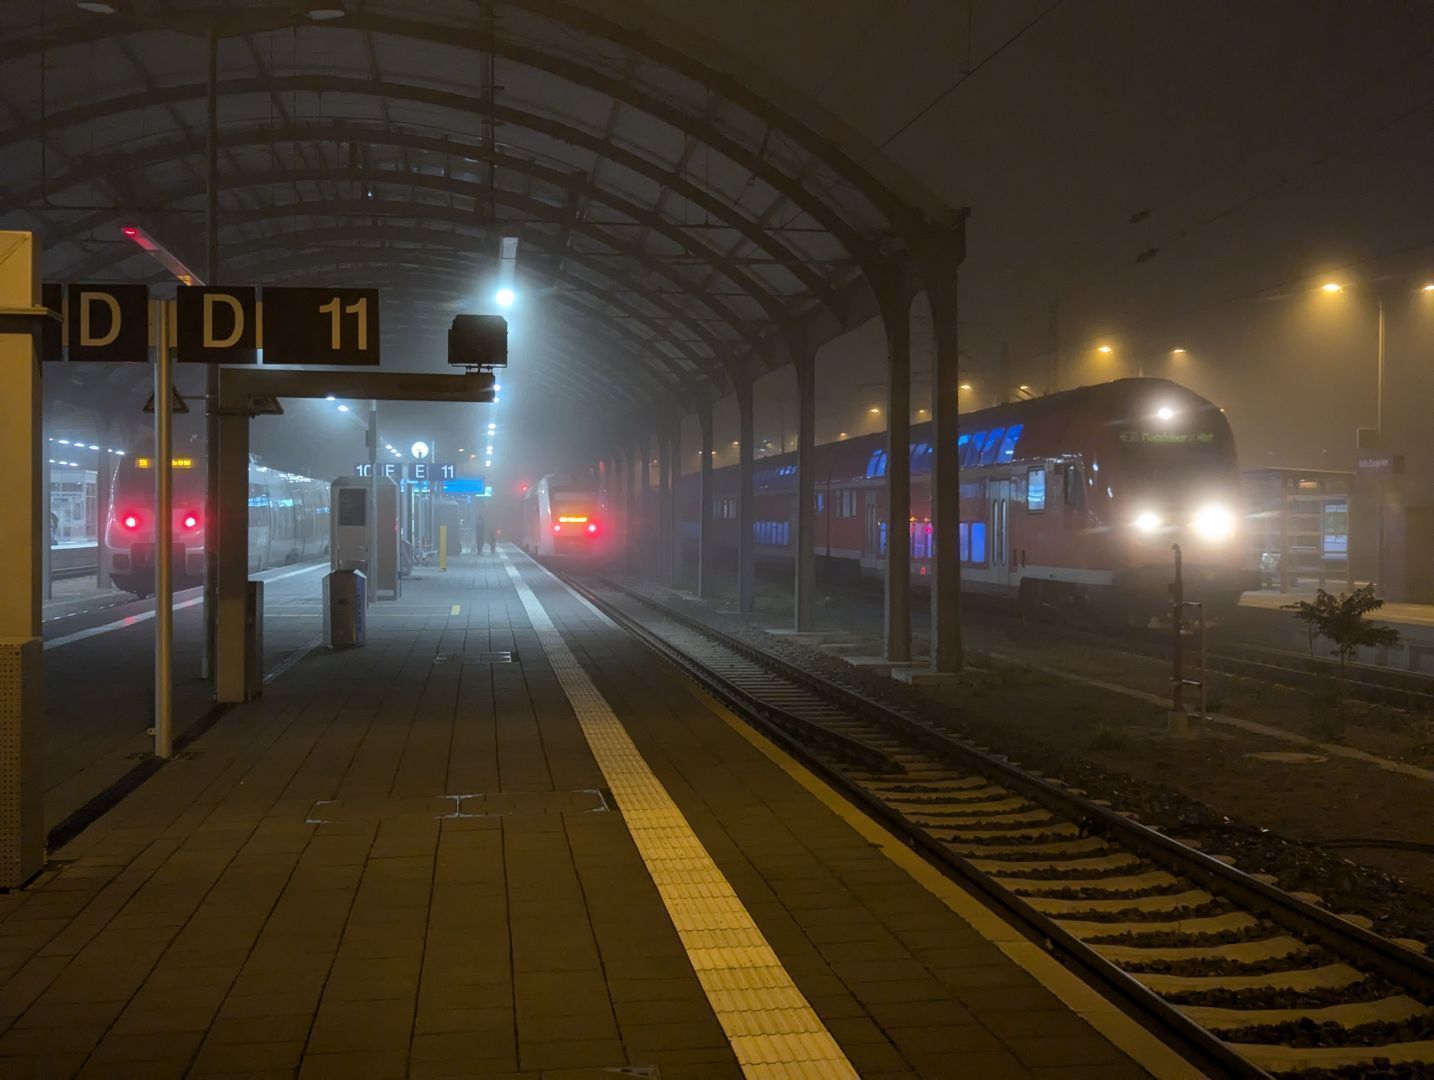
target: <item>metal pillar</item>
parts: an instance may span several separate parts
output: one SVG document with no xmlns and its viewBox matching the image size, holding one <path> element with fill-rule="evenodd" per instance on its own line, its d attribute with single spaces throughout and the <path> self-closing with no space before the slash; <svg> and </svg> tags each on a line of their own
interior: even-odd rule
<svg viewBox="0 0 1434 1080">
<path fill-rule="evenodd" d="M 651 455 L 651 439 L 645 435 L 638 444 L 638 452 L 640 456 L 638 475 L 639 484 L 638 523 L 637 543 L 632 546 L 634 569 L 641 567 L 648 557 L 652 526 Z"/>
<path fill-rule="evenodd" d="M 41 755 L 44 717 L 41 624 L 42 549 L 48 537 L 48 507 L 42 498 L 42 478 L 49 471 L 42 445 L 42 401 L 39 350 L 41 321 L 40 244 L 31 233 L 0 231 L 0 387 L 0 458 L 7 464 L 6 513 L 0 515 L 0 565 L 4 565 L 4 588 L 0 588 L 0 888 L 18 888 L 40 871 L 44 862 L 43 780 Z"/>
<path fill-rule="evenodd" d="M 799 632 L 810 631 L 813 627 L 815 584 L 815 351 L 811 348 L 805 336 L 793 332 L 789 338 L 796 377 L 798 396 L 798 477 L 795 512 L 794 629 Z"/>
<path fill-rule="evenodd" d="M 932 415 L 933 471 L 931 489 L 934 548 L 931 590 L 930 664 L 934 671 L 952 673 L 961 670 L 962 654 L 960 615 L 959 508 L 959 460 L 957 455 L 959 374 L 957 271 L 965 250 L 961 225 L 928 241 L 921 249 L 921 268 L 931 309 L 935 340 L 932 379 Z"/>
<path fill-rule="evenodd" d="M 1378 514 L 1376 520 L 1375 593 L 1382 596 L 1387 593 L 1386 542 L 1386 501 L 1387 483 L 1384 474 L 1377 477 Z M 1376 444 L 1382 451 L 1385 447 L 1383 432 L 1383 415 L 1385 372 L 1385 313 L 1383 299 L 1378 300 L 1377 325 L 1376 424 Z"/>
<path fill-rule="evenodd" d="M 107 589 L 111 587 L 111 574 L 106 543 L 106 525 L 109 519 L 113 502 L 113 479 L 118 458 L 110 452 L 111 445 L 115 440 L 115 429 L 113 423 L 104 423 L 99 432 L 100 449 L 96 453 L 96 520 L 97 524 L 96 547 L 97 566 L 96 579 L 97 589 Z"/>
<path fill-rule="evenodd" d="M 713 479 L 713 411 L 711 402 L 704 400 L 699 406 L 697 412 L 700 430 L 700 467 L 698 523 L 697 595 L 709 599 L 715 591 L 714 568 L 715 544 L 712 527 L 714 490 Z"/>
<path fill-rule="evenodd" d="M 670 464 L 669 468 L 670 494 L 667 506 L 670 568 L 668 583 L 675 588 L 682 585 L 682 548 L 680 502 L 681 461 L 682 451 L 681 426 L 679 421 L 673 425 L 669 439 Z"/>
<path fill-rule="evenodd" d="M 246 617 L 248 558 L 248 479 L 249 417 L 243 413 L 221 413 L 216 418 L 218 430 L 218 502 L 211 516 L 216 518 L 217 553 L 216 629 L 217 633 L 214 671 L 216 700 L 223 703 L 237 703 L 246 700 Z"/>
<path fill-rule="evenodd" d="M 745 613 L 753 611 L 755 602 L 755 575 L 754 435 L 752 382 L 744 376 L 736 382 L 736 394 L 739 412 L 739 478 L 738 513 L 738 610 Z"/>
<path fill-rule="evenodd" d="M 888 521 L 884 587 L 884 632 L 885 654 L 889 660 L 904 662 L 911 660 L 911 564 L 909 535 L 910 505 L 910 297 L 889 286 L 884 291 L 881 306 L 888 351 L 887 401 L 887 462 L 886 485 Z M 955 550 L 955 532 L 953 528 L 947 535 Z"/>
<path fill-rule="evenodd" d="M 172 717 L 173 579 L 173 454 L 171 398 L 172 368 L 169 343 L 169 329 L 164 304 L 156 301 L 153 306 L 156 329 L 155 362 L 153 372 L 154 389 L 155 493 L 155 631 L 153 752 L 160 759 L 172 757 Z"/>
<path fill-rule="evenodd" d="M 664 432 L 659 432 L 656 439 L 658 459 L 658 489 L 656 503 L 657 518 L 655 531 L 658 545 L 656 567 L 659 579 L 665 583 L 670 583 L 672 579 L 672 546 L 670 532 L 671 517 L 670 506 L 672 495 L 670 437 Z"/>
</svg>

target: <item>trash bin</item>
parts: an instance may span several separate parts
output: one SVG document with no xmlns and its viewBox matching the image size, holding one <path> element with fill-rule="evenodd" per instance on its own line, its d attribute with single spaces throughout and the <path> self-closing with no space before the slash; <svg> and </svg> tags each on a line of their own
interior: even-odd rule
<svg viewBox="0 0 1434 1080">
<path fill-rule="evenodd" d="M 262 694 L 264 670 L 263 631 L 263 598 L 264 586 L 262 581 L 249 580 L 247 584 L 245 629 L 246 641 L 245 664 L 245 700 L 252 700 Z"/>
<path fill-rule="evenodd" d="M 365 640 L 365 627 L 366 577 L 360 570 L 337 570 L 323 578 L 324 642 L 329 648 L 345 648 L 363 645 Z"/>
</svg>

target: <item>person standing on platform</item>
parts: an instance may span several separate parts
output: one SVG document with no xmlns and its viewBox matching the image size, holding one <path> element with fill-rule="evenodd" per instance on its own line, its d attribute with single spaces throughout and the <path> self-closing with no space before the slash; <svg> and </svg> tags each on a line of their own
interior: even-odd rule
<svg viewBox="0 0 1434 1080">
<path fill-rule="evenodd" d="M 481 512 L 477 514 L 475 525 L 475 532 L 476 552 L 481 556 L 483 553 L 483 547 L 487 535 L 485 518 Z"/>
</svg>

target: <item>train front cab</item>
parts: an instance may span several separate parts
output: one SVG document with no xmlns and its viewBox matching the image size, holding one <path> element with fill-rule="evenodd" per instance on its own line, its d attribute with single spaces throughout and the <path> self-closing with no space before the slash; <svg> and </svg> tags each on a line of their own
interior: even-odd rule
<svg viewBox="0 0 1434 1080">
<path fill-rule="evenodd" d="M 117 588 L 141 597 L 153 594 L 155 572 L 154 467 L 153 454 L 139 453 L 125 457 L 116 469 L 113 494 L 105 530 L 105 551 L 112 583 Z M 172 456 L 172 562 L 175 588 L 185 588 L 202 583 L 204 572 L 204 502 L 202 462 L 183 453 Z"/>
</svg>

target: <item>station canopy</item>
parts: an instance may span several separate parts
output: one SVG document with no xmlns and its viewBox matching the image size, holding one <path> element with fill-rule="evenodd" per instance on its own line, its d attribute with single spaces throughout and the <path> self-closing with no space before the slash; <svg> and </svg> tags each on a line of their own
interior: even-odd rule
<svg viewBox="0 0 1434 1080">
<path fill-rule="evenodd" d="M 0 168 L 5 228 L 34 229 L 45 243 L 47 280 L 174 280 L 120 231 L 138 224 L 204 278 L 213 37 L 219 284 L 366 284 L 384 290 L 385 365 L 434 368 L 449 321 L 458 311 L 494 311 L 505 239 L 516 240 L 514 364 L 523 363 L 525 383 L 573 404 L 603 402 L 608 415 L 636 417 L 721 397 L 741 378 L 783 362 L 793 329 L 828 337 L 875 314 L 873 285 L 905 266 L 921 237 L 959 224 L 957 215 L 770 72 L 752 72 L 630 2 L 424 2 L 194 3 L 153 0 L 46 1 L 0 9 Z"/>
</svg>

